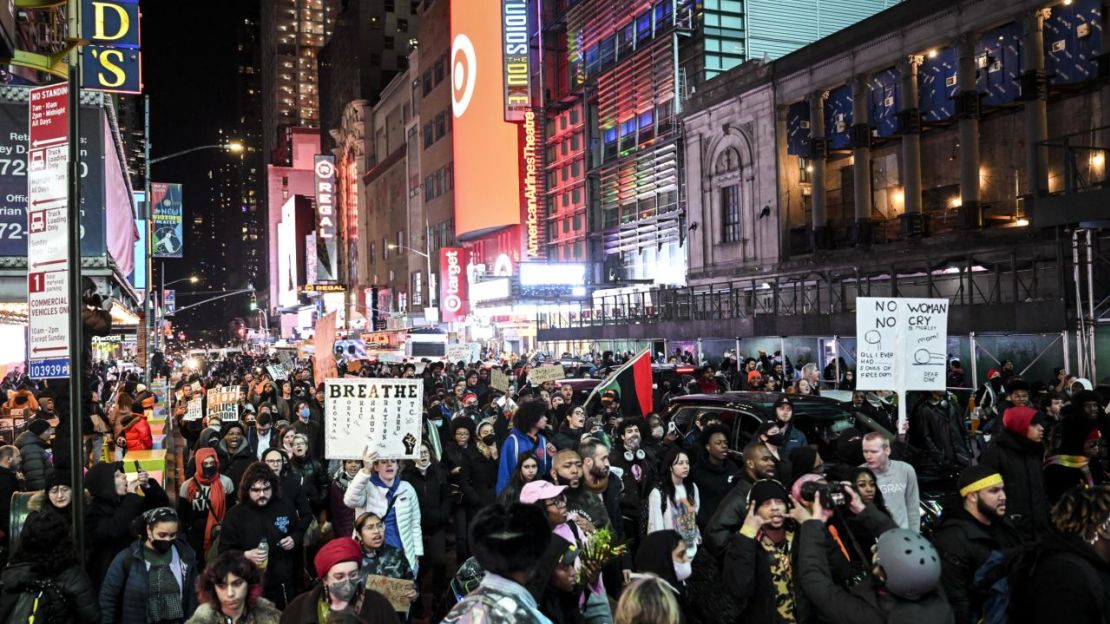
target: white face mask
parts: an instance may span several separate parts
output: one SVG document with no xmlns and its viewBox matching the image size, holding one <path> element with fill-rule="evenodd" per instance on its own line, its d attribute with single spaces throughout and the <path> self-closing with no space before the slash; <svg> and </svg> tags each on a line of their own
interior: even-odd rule
<svg viewBox="0 0 1110 624">
<path fill-rule="evenodd" d="M 683 582 L 691 576 L 692 572 L 692 563 L 688 561 L 683 563 L 675 562 L 673 563 L 676 577 L 679 582 Z"/>
</svg>

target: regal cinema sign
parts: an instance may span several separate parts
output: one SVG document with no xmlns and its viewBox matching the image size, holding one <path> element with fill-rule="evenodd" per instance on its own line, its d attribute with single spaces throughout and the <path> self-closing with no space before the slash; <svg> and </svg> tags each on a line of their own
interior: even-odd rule
<svg viewBox="0 0 1110 624">
<path fill-rule="evenodd" d="M 141 69 L 139 0 L 82 0 L 81 19 L 82 38 L 89 43 L 82 46 L 82 86 L 87 89 L 123 93 L 138 93 L 142 91 Z"/>
<path fill-rule="evenodd" d="M 446 247 L 440 249 L 440 310 L 442 322 L 461 321 L 468 315 L 466 262 L 465 258 L 466 250 L 462 248 Z"/>
</svg>

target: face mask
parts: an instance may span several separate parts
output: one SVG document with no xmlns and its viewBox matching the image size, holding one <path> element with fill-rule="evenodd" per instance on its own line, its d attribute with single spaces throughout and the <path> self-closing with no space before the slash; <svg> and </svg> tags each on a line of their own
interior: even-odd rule
<svg viewBox="0 0 1110 624">
<path fill-rule="evenodd" d="M 683 582 L 691 576 L 692 572 L 692 563 L 688 561 L 683 563 L 674 562 L 673 564 L 676 577 L 679 582 Z"/>
<path fill-rule="evenodd" d="M 767 442 L 777 447 L 782 447 L 785 443 L 785 436 L 780 433 L 775 435 L 767 437 Z"/>
<path fill-rule="evenodd" d="M 657 440 L 661 440 L 664 436 L 664 429 L 661 427 L 657 427 L 652 429 L 652 437 Z"/>
<path fill-rule="evenodd" d="M 217 470 L 217 466 L 206 467 L 202 466 L 202 474 L 205 479 L 210 479 L 216 474 Z"/>
<path fill-rule="evenodd" d="M 153 549 L 162 554 L 167 553 L 171 550 L 173 544 L 173 540 L 164 540 L 154 539 L 152 542 Z"/>
<path fill-rule="evenodd" d="M 310 416 L 310 410 L 306 408 L 303 408 L 299 413 L 300 418 L 304 420 L 308 420 Z"/>
<path fill-rule="evenodd" d="M 496 440 L 496 436 L 492 434 L 484 436 L 480 439 L 485 445 L 490 446 L 494 444 Z"/>
<path fill-rule="evenodd" d="M 359 587 L 359 582 L 355 579 L 349 579 L 345 581 L 331 584 L 326 586 L 330 596 L 340 601 L 347 602 L 352 602 Z"/>
<path fill-rule="evenodd" d="M 438 427 L 442 426 L 443 420 L 441 419 L 431 419 L 430 422 L 433 426 Z"/>
</svg>

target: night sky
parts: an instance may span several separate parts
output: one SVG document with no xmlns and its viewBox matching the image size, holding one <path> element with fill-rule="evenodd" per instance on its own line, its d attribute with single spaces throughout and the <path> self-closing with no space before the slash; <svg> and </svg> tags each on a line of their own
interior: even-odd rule
<svg viewBox="0 0 1110 624">
<path fill-rule="evenodd" d="M 190 0 L 186 1 L 142 0 L 141 5 L 144 90 L 151 100 L 151 153 L 154 158 L 200 145 L 217 143 L 217 129 L 230 127 L 234 118 L 235 59 L 237 12 L 256 0 Z M 189 224 L 195 211 L 210 211 L 207 171 L 225 155 L 215 150 L 205 150 L 154 165 L 152 177 L 155 181 L 182 182 L 187 239 L 190 235 Z M 192 263 L 187 254 L 194 246 L 186 240 L 186 258 L 165 261 L 167 282 L 192 274 Z M 198 299 L 194 297 L 179 298 L 178 307 Z M 193 288 L 186 284 L 178 284 L 179 293 Z M 156 259 L 155 274 L 157 279 L 159 268 Z"/>
</svg>

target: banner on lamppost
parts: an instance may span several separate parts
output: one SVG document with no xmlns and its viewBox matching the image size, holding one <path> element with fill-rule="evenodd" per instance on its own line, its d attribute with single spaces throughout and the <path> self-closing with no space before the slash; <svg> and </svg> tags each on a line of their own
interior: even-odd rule
<svg viewBox="0 0 1110 624">
<path fill-rule="evenodd" d="M 176 313 L 176 291 L 173 289 L 165 289 L 163 292 L 163 316 L 167 317 L 172 316 Z"/>
<path fill-rule="evenodd" d="M 163 183 L 153 182 L 151 186 L 151 193 L 153 201 L 153 257 L 160 258 L 181 258 L 183 249 L 183 219 L 182 188 L 181 184 Z"/>
</svg>

